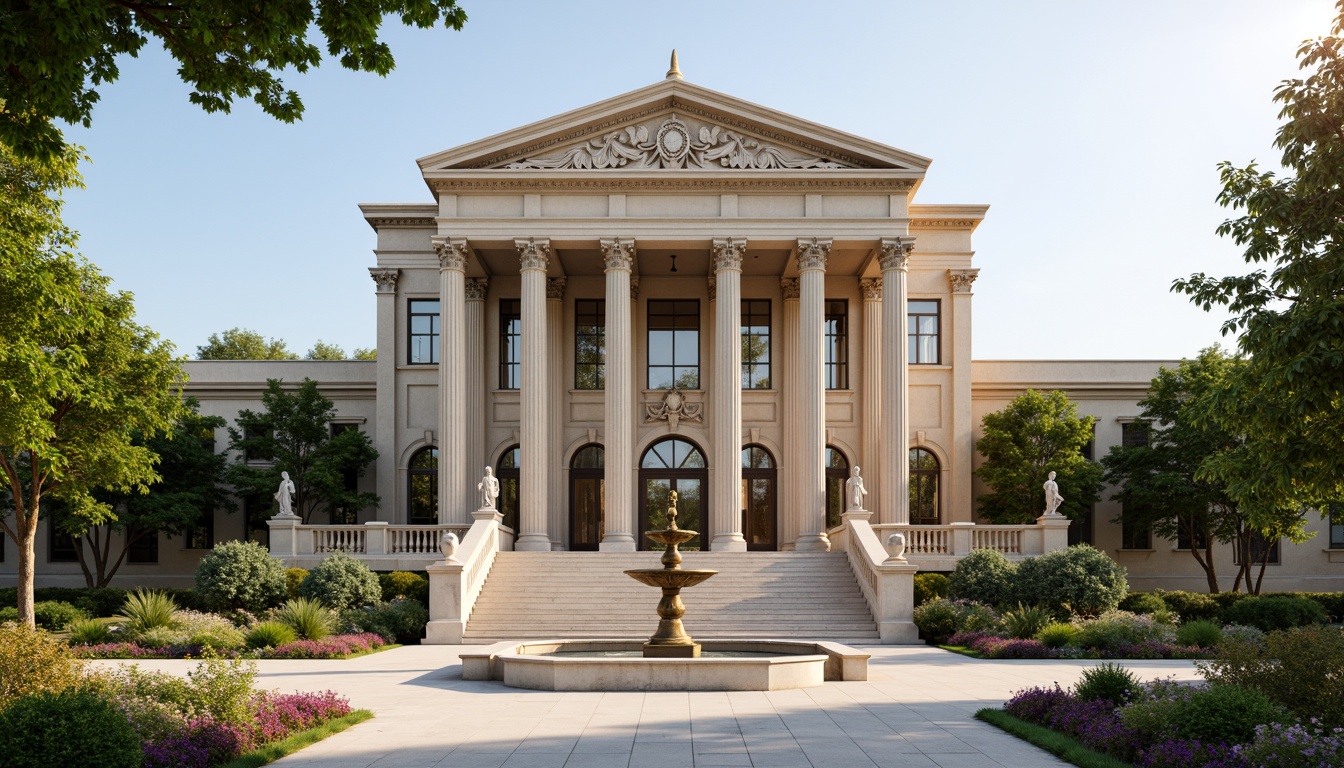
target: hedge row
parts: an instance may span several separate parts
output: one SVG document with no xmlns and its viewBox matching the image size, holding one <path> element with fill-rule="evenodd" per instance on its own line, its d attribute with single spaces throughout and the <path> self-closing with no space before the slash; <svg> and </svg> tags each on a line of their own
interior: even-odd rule
<svg viewBox="0 0 1344 768">
<path fill-rule="evenodd" d="M 1237 604 L 1254 596 L 1240 592 L 1224 592 L 1212 594 L 1182 591 L 1167 591 L 1159 589 L 1152 592 L 1131 592 L 1121 604 L 1120 608 L 1140 613 L 1151 613 L 1154 598 L 1179 615 L 1182 621 L 1199 620 L 1219 621 L 1225 619 Z M 1318 604 L 1332 623 L 1344 621 L 1344 592 L 1264 592 L 1259 598 L 1286 597 L 1306 599 Z"/>
</svg>

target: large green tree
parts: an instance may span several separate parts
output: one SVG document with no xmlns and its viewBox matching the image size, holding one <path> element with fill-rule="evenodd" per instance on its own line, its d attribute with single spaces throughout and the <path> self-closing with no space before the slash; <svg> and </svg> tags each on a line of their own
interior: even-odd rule
<svg viewBox="0 0 1344 768">
<path fill-rule="evenodd" d="M 288 350 L 285 341 L 272 338 L 268 340 L 260 333 L 251 330 L 234 327 L 219 334 L 211 334 L 205 345 L 197 347 L 197 358 L 203 360 L 296 360 L 299 356 Z"/>
<path fill-rule="evenodd" d="M 170 431 L 149 436 L 135 435 L 135 444 L 147 446 L 158 458 L 157 471 L 162 479 L 149 485 L 147 493 L 104 493 L 97 496 L 114 510 L 115 520 L 93 525 L 86 518 L 58 515 L 58 526 L 74 537 L 77 555 L 88 587 L 108 586 L 134 544 L 162 533 L 186 536 L 216 510 L 230 511 L 233 507 L 228 491 L 223 485 L 226 456 L 215 451 L 215 430 L 226 427 L 226 420 L 217 416 L 203 416 L 198 411 L 199 403 L 193 397 L 185 400 L 187 410 L 177 420 Z M 113 549 L 114 540 L 120 545 Z"/>
<path fill-rule="evenodd" d="M 142 491 L 157 480 L 154 452 L 132 440 L 135 433 L 150 435 L 167 430 L 184 408 L 176 389 L 182 373 L 169 345 L 135 322 L 131 295 L 109 290 L 110 281 L 74 252 L 76 235 L 60 222 L 60 191 L 79 184 L 77 151 L 69 150 L 49 161 L 26 160 L 0 145 L 0 334 L 0 503 L 4 508 L 0 526 L 18 547 L 18 606 L 20 621 L 33 625 L 34 543 L 46 500 L 59 499 L 70 514 L 95 523 L 112 519 L 113 509 L 94 495 L 97 490 Z"/>
<path fill-rule="evenodd" d="M 24 156 L 48 157 L 60 154 L 65 144 L 55 121 L 89 126 L 99 86 L 119 79 L 118 57 L 128 54 L 135 57 L 152 37 L 179 63 L 179 77 L 193 88 L 189 99 L 209 112 L 229 112 L 236 98 L 252 98 L 266 113 L 287 123 L 301 118 L 304 106 L 297 92 L 286 89 L 278 74 L 285 70 L 302 73 L 322 63 L 322 48 L 348 69 L 386 75 L 396 65 L 389 46 L 377 37 L 385 16 L 396 15 L 405 24 L 427 29 L 440 24 L 460 31 L 467 16 L 454 0 L 268 0 L 264 3 L 229 0 L 30 0 L 6 3 L 0 13 L 0 51 L 6 52 L 0 75 L 0 140 Z"/>
<path fill-rule="evenodd" d="M 1042 514 L 1045 506 L 1043 486 L 1050 472 L 1054 470 L 1060 494 L 1065 499 L 1057 511 L 1073 520 L 1083 516 L 1100 497 L 1102 468 L 1083 457 L 1083 450 L 1093 438 L 1093 417 L 1078 415 L 1075 406 L 1063 392 L 1054 391 L 1043 393 L 1028 389 L 1001 411 L 988 414 L 982 419 L 983 435 L 975 444 L 985 460 L 975 473 L 993 489 L 978 498 L 978 512 L 994 524 L 1011 524 L 1029 522 Z"/>
<path fill-rule="evenodd" d="M 1220 417 L 1245 439 L 1239 450 L 1224 453 L 1204 471 L 1226 483 L 1229 495 L 1246 503 L 1280 508 L 1289 500 L 1323 509 L 1328 502 L 1344 499 L 1344 0 L 1340 1 L 1331 36 L 1303 43 L 1297 52 L 1304 77 L 1283 81 L 1272 98 L 1281 105 L 1276 147 L 1282 151 L 1283 175 L 1249 166 L 1219 165 L 1223 186 L 1218 202 L 1243 214 L 1224 222 L 1217 231 L 1245 248 L 1243 260 L 1254 269 L 1247 274 L 1216 278 L 1200 273 L 1172 285 L 1206 310 L 1224 306 L 1232 315 L 1222 327 L 1223 335 L 1236 335 L 1239 348 L 1249 358 L 1245 369 L 1221 395 Z"/>
<path fill-rule="evenodd" d="M 316 382 L 306 378 L 297 388 L 286 389 L 280 379 L 269 379 L 261 398 L 263 411 L 239 411 L 235 426 L 229 429 L 231 450 L 236 451 L 237 459 L 226 471 L 226 477 L 241 496 L 269 502 L 281 482 L 281 472 L 287 472 L 295 486 L 292 509 L 307 523 L 316 512 L 325 512 L 332 519 L 348 518 L 362 508 L 379 505 L 379 495 L 351 489 L 349 480 L 363 475 L 367 467 L 378 455 L 367 434 L 358 429 L 333 429 L 331 421 L 336 417 L 335 405 L 321 393 Z"/>
</svg>

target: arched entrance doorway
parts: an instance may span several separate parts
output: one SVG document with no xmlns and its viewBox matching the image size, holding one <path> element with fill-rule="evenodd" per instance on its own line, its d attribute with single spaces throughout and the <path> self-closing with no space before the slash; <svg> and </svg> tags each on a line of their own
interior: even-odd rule
<svg viewBox="0 0 1344 768">
<path fill-rule="evenodd" d="M 777 502 L 776 498 L 777 470 L 773 457 L 767 449 L 758 445 L 748 445 L 742 449 L 742 486 L 741 501 L 743 512 L 743 530 L 749 551 L 772 551 L 777 549 L 776 523 Z"/>
<path fill-rule="evenodd" d="M 909 468 L 910 472 L 909 493 L 909 522 L 914 525 L 936 525 L 940 524 L 939 505 L 939 462 L 934 454 L 921 448 L 915 448 L 909 450 Z"/>
<path fill-rule="evenodd" d="M 843 453 L 833 446 L 827 445 L 825 451 L 826 507 L 826 526 L 828 530 L 841 524 L 841 515 L 844 510 L 844 491 L 845 483 L 849 475 L 849 462 Z"/>
<path fill-rule="evenodd" d="M 408 487 L 407 498 L 407 522 L 412 525 L 432 525 L 437 523 L 438 508 L 437 485 L 438 463 L 438 451 L 436 447 L 430 446 L 419 449 L 410 460 L 407 472 Z"/>
<path fill-rule="evenodd" d="M 604 449 L 601 445 L 591 444 L 578 450 L 571 459 L 570 470 L 570 549 L 580 551 L 597 551 L 603 534 L 604 512 L 603 504 L 604 494 Z"/>
<path fill-rule="evenodd" d="M 500 484 L 500 493 L 497 503 L 498 510 L 503 516 L 502 524 L 510 528 L 517 534 L 519 530 L 520 454 L 519 446 L 515 445 L 505 450 L 497 462 L 495 474 Z"/>
<path fill-rule="evenodd" d="M 677 523 L 679 528 L 700 531 L 699 535 L 680 546 L 681 550 L 705 550 L 709 548 L 706 527 L 708 520 L 704 492 L 707 486 L 707 464 L 703 452 L 691 442 L 678 438 L 668 438 L 651 445 L 641 458 L 640 481 L 641 495 L 640 500 L 638 542 L 641 549 L 663 549 L 664 545 L 652 543 L 644 535 L 645 531 L 667 528 L 666 511 L 671 490 L 678 493 L 678 514 Z"/>
</svg>

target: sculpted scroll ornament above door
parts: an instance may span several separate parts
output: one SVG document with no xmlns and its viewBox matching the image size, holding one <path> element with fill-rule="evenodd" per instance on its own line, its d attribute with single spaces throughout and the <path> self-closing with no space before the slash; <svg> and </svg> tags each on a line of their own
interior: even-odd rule
<svg viewBox="0 0 1344 768">
<path fill-rule="evenodd" d="M 685 121 L 672 114 L 667 118 L 625 128 L 545 156 L 527 158 L 503 166 L 508 169 L 712 169 L 723 168 L 746 169 L 830 169 L 853 167 L 827 158 L 803 154 L 791 148 L 766 144 L 755 138 L 720 126 L 691 119 Z"/>
</svg>

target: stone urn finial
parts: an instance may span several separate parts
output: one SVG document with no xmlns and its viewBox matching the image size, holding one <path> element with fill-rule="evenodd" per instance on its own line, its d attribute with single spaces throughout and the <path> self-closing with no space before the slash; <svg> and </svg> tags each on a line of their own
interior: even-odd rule
<svg viewBox="0 0 1344 768">
<path fill-rule="evenodd" d="M 459 540 L 456 534 L 451 531 L 445 531 L 440 541 L 440 549 L 446 561 L 450 561 L 455 562 L 455 555 L 459 545 Z"/>
<path fill-rule="evenodd" d="M 896 532 L 889 535 L 886 542 L 890 558 L 894 560 L 905 560 L 904 554 L 906 549 L 906 539 L 904 534 L 900 532 Z"/>
</svg>

